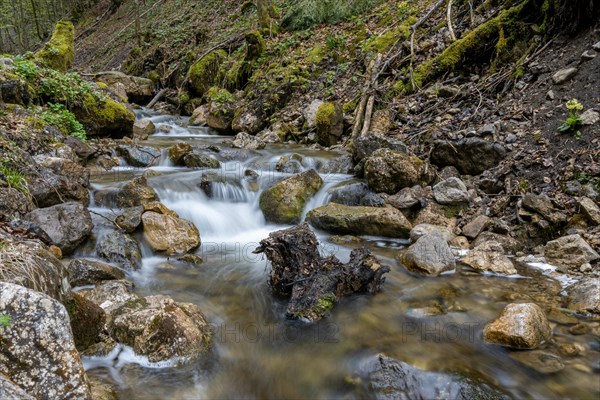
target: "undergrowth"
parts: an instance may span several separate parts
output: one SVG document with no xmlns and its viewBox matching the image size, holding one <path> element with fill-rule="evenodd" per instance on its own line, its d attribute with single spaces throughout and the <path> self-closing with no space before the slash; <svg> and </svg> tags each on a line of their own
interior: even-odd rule
<svg viewBox="0 0 600 400">
<path fill-rule="evenodd" d="M 281 25 L 285 28 L 292 30 L 303 30 L 315 25 L 324 24 L 332 24 L 340 22 L 365 12 L 382 3 L 382 0 L 302 0 L 290 8 L 282 20 Z"/>
</svg>

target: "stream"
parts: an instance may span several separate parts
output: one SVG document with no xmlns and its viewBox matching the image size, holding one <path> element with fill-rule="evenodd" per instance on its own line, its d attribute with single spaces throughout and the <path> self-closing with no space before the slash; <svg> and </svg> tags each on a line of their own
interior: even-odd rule
<svg viewBox="0 0 600 400">
<path fill-rule="evenodd" d="M 353 246 L 365 245 L 392 268 L 380 293 L 374 296 L 353 296 L 338 303 L 328 317 L 313 325 L 285 319 L 286 301 L 273 297 L 267 284 L 267 262 L 265 257 L 251 253 L 268 233 L 288 227 L 266 223 L 258 204 L 260 192 L 271 183 L 293 175 L 276 172 L 275 165 L 281 156 L 296 153 L 303 156 L 302 170 L 317 168 L 325 182 L 320 192 L 307 204 L 305 212 L 329 202 L 328 188 L 353 179 L 351 175 L 323 172 L 340 154 L 291 145 L 269 145 L 263 151 L 225 150 L 220 153 L 222 165 L 220 170 L 191 169 L 173 166 L 168 159 L 168 148 L 180 140 L 196 146 L 220 146 L 232 137 L 219 136 L 205 128 L 185 128 L 185 118 L 153 114 L 142 110 L 137 112 L 137 118 L 151 118 L 157 127 L 168 125 L 169 132 L 158 129 L 145 144 L 164 149 L 159 165 L 151 168 L 162 175 L 147 178 L 163 203 L 198 227 L 203 242 L 197 252 L 205 261 L 199 266 L 184 264 L 152 252 L 140 233 L 136 234 L 142 250 L 143 268 L 127 276 L 135 285 L 135 292 L 143 296 L 161 294 L 198 305 L 214 328 L 213 349 L 205 359 L 175 367 L 170 363 L 152 364 L 126 347 L 119 347 L 106 357 L 88 357 L 83 359 L 88 374 L 115 385 L 120 399 L 303 398 L 352 398 L 352 380 L 365 361 L 380 352 L 424 370 L 454 373 L 487 382 L 516 398 L 593 398 L 598 390 L 598 338 L 589 333 L 574 335 L 568 331 L 571 326 L 553 321 L 555 343 L 545 347 L 555 353 L 561 344 L 574 343 L 585 349 L 578 357 L 563 357 L 565 368 L 556 374 L 543 375 L 513 359 L 509 350 L 483 343 L 482 331 L 485 324 L 497 317 L 507 303 L 525 300 L 560 308 L 562 284 L 525 265 L 518 265 L 519 276 L 503 277 L 470 273 L 448 273 L 436 278 L 420 277 L 410 273 L 395 259 L 397 251 L 409 243 L 405 240 L 365 236 L 362 243 L 336 244 L 328 233 L 316 231 L 323 254 L 333 254 L 346 263 Z M 93 176 L 92 193 L 117 189 L 133 177 L 141 175 L 145 170 L 122 165 L 107 173 Z M 197 185 L 204 174 L 218 175 L 209 198 Z M 98 238 L 111 228 L 106 220 L 95 215 L 94 237 Z M 91 211 L 113 217 L 117 211 L 95 205 L 92 200 Z M 92 243 L 77 252 L 77 257 L 95 257 Z M 254 181 L 246 176 L 247 168 L 259 173 Z"/>
</svg>

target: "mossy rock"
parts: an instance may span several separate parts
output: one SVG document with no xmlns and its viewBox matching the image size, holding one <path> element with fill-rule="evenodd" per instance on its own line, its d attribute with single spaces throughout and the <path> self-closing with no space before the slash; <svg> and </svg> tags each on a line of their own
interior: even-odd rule
<svg viewBox="0 0 600 400">
<path fill-rule="evenodd" d="M 74 59 L 74 27 L 72 23 L 68 21 L 59 21 L 57 24 L 50 40 L 43 48 L 35 54 L 35 61 L 54 69 L 62 72 L 66 72 L 72 67 Z"/>
<path fill-rule="evenodd" d="M 97 305 L 80 294 L 72 292 L 64 302 L 65 307 L 68 313 L 73 333 L 74 340 L 76 348 L 81 351 L 100 341 L 100 335 L 103 331 L 106 320 L 106 315 L 104 310 Z"/>
<path fill-rule="evenodd" d="M 283 224 L 294 224 L 300 222 L 304 208 L 308 200 L 320 190 L 323 184 L 323 181 L 317 172 L 313 169 L 285 180 L 264 191 L 261 195 L 259 200 L 259 204 L 267 221 Z"/>
<path fill-rule="evenodd" d="M 84 126 L 88 136 L 94 136 L 119 138 L 132 135 L 135 115 L 122 104 L 107 97 L 102 101 L 98 99 L 93 95 L 88 93 L 84 97 L 83 105 L 74 107 L 73 112 L 77 118 Z"/>
<path fill-rule="evenodd" d="M 323 146 L 331 146 L 337 144 L 343 133 L 344 124 L 342 106 L 337 102 L 329 102 L 321 105 L 318 109 L 316 115 L 316 126 L 317 132 L 316 137 L 316 141 Z"/>
<path fill-rule="evenodd" d="M 200 96 L 203 96 L 218 80 L 220 73 L 221 65 L 228 57 L 227 53 L 223 50 L 215 50 L 204 57 L 199 61 L 191 66 L 188 73 L 188 77 L 190 85 L 193 91 Z"/>
</svg>

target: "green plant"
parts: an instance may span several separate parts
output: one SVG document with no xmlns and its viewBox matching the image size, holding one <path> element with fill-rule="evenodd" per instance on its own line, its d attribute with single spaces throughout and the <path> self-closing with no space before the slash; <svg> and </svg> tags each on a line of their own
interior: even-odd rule
<svg viewBox="0 0 600 400">
<path fill-rule="evenodd" d="M 22 193 L 26 194 L 29 192 L 27 184 L 27 181 L 23 175 L 18 171 L 1 163 L 0 164 L 0 176 L 3 176 L 7 183 L 9 187 L 13 188 Z"/>
<path fill-rule="evenodd" d="M 334 24 L 349 19 L 370 9 L 380 4 L 383 0 L 303 0 L 298 2 L 290 8 L 283 18 L 281 25 L 285 28 L 292 30 L 303 30 L 319 24 Z"/>
<path fill-rule="evenodd" d="M 12 320 L 12 317 L 8 315 L 4 314 L 0 314 L 0 326 L 9 327 Z"/>
<path fill-rule="evenodd" d="M 64 105 L 57 103 L 48 103 L 48 109 L 43 111 L 38 108 L 38 112 L 37 113 L 41 119 L 47 123 L 52 125 L 59 129 L 63 134 L 79 138 L 79 139 L 86 140 L 86 133 L 82 124 L 78 121 L 73 113 L 66 109 Z"/>
<path fill-rule="evenodd" d="M 581 117 L 581 111 L 583 110 L 583 106 L 577 99 L 573 99 L 566 102 L 566 107 L 569 111 L 568 117 L 564 122 L 558 129 L 561 132 L 575 132 L 577 138 L 580 138 L 581 134 L 579 130 L 583 125 L 583 121 Z"/>
</svg>

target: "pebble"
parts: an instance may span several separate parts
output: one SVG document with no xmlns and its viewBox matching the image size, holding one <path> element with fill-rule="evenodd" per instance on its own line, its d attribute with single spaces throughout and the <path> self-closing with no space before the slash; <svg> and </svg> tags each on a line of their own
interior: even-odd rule
<svg viewBox="0 0 600 400">
<path fill-rule="evenodd" d="M 583 263 L 585 264 L 581 265 L 580 270 L 582 273 L 586 273 L 592 271 L 592 267 L 590 263 Z"/>
<path fill-rule="evenodd" d="M 568 68 L 557 71 L 552 77 L 553 82 L 557 85 L 560 85 L 565 83 L 569 81 L 577 74 L 578 70 L 577 68 L 571 67 L 572 68 Z"/>
<path fill-rule="evenodd" d="M 569 327 L 569 332 L 574 335 L 582 335 L 588 332 L 588 327 L 584 324 L 580 323 L 576 325 L 575 325 L 570 328 Z"/>
<path fill-rule="evenodd" d="M 598 42 L 593 45 L 593 49 L 598 52 L 600 52 L 600 41 Z"/>
<path fill-rule="evenodd" d="M 581 56 L 581 60 L 585 62 L 586 61 L 588 61 L 594 59 L 597 55 L 596 53 L 590 50 L 586 50 Z"/>
<path fill-rule="evenodd" d="M 553 90 L 549 90 L 547 93 L 547 98 L 550 100 L 554 100 L 555 98 L 555 94 Z"/>
<path fill-rule="evenodd" d="M 559 348 L 559 352 L 562 356 L 567 357 L 574 357 L 580 354 L 582 349 L 578 346 L 578 345 L 570 343 L 566 343 L 568 344 L 561 345 Z"/>
</svg>

